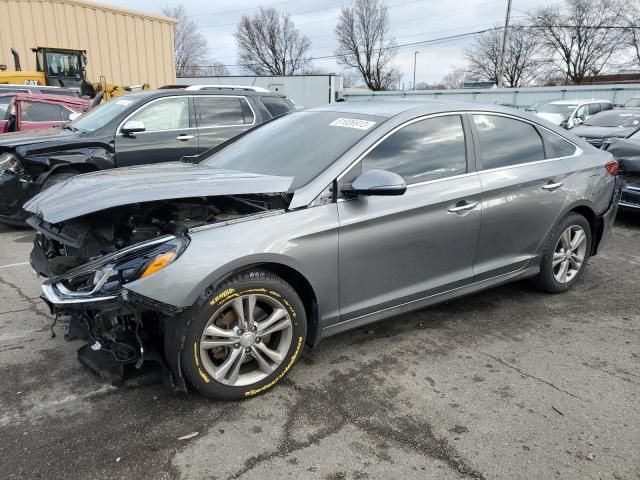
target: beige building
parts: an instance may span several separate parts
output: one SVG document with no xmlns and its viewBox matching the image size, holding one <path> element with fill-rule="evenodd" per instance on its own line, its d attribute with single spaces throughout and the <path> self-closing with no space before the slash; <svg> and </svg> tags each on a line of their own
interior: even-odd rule
<svg viewBox="0 0 640 480">
<path fill-rule="evenodd" d="M 78 49 L 87 50 L 87 79 L 91 82 L 105 81 L 123 86 L 147 83 L 154 87 L 175 83 L 175 55 L 173 46 L 175 19 L 112 7 L 83 0 L 0 0 L 0 63 L 12 68 L 14 64 L 10 49 L 15 48 L 20 55 L 22 70 L 36 70 L 35 54 L 30 50 L 37 46 Z"/>
</svg>

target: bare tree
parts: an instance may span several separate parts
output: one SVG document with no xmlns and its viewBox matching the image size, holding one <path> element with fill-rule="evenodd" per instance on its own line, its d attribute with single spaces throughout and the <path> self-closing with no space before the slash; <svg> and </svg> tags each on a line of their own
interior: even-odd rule
<svg viewBox="0 0 640 480">
<path fill-rule="evenodd" d="M 636 66 L 640 66 L 640 1 L 636 1 L 627 3 L 625 19 L 624 23 L 628 27 L 627 31 L 626 42 L 633 52 L 633 64 Z"/>
<path fill-rule="evenodd" d="M 344 7 L 335 30 L 338 43 L 338 47 L 335 53 L 339 64 L 357 70 L 361 75 L 367 87 L 372 90 L 384 90 L 395 84 L 398 78 L 398 73 L 391 63 L 393 56 L 394 39 L 390 36 L 388 11 L 382 0 L 356 0 L 354 7 Z"/>
<path fill-rule="evenodd" d="M 528 84 L 536 78 L 540 71 L 542 63 L 539 54 L 540 45 L 535 31 L 520 25 L 515 25 L 510 28 L 510 33 L 505 53 L 503 76 L 503 85 L 507 87 L 520 87 Z M 495 29 L 486 32 L 477 38 L 473 46 L 465 50 L 464 54 L 468 64 L 468 70 L 470 74 L 498 84 L 503 34 L 501 30 Z"/>
<path fill-rule="evenodd" d="M 465 80 L 467 73 L 465 69 L 461 68 L 456 68 L 451 72 L 444 76 L 441 82 L 445 88 L 450 89 L 456 89 L 463 88 Z"/>
<path fill-rule="evenodd" d="M 242 17 L 235 35 L 239 50 L 239 62 L 243 67 L 257 75 L 291 75 L 303 69 L 309 61 L 306 55 L 311 45 L 309 38 L 296 29 L 289 13 L 280 13 L 274 8 L 260 8 L 259 13 L 252 17 L 246 15 Z"/>
<path fill-rule="evenodd" d="M 205 65 L 198 69 L 198 75 L 207 76 L 229 76 L 230 73 L 226 66 L 220 62 L 214 61 L 209 64 L 210 65 Z"/>
<path fill-rule="evenodd" d="M 193 20 L 188 18 L 183 4 L 176 7 L 166 7 L 162 9 L 163 15 L 177 19 L 174 34 L 174 40 L 176 76 L 179 77 L 195 75 L 198 65 L 202 64 L 206 59 L 208 54 L 208 50 L 206 38 L 199 31 L 197 23 Z"/>
<path fill-rule="evenodd" d="M 619 51 L 624 45 L 625 31 L 620 28 L 623 18 L 624 4 L 618 0 L 566 0 L 566 5 L 564 10 L 557 6 L 543 7 L 531 12 L 530 20 L 548 53 L 551 62 L 561 70 L 569 81 L 575 84 L 581 84 L 587 77 L 601 73 L 615 52 Z"/>
</svg>

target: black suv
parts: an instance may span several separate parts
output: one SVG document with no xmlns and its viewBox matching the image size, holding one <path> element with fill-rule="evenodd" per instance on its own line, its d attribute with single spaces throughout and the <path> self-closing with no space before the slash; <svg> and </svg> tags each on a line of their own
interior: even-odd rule
<svg viewBox="0 0 640 480">
<path fill-rule="evenodd" d="M 161 90 L 138 92 L 118 97 L 90 111 L 63 127 L 37 131 L 0 135 L 0 223 L 24 224 L 26 216 L 22 209 L 23 203 L 42 190 L 73 175 L 110 168 L 163 162 L 178 161 L 184 157 L 194 157 L 272 118 L 295 110 L 294 104 L 279 93 L 229 90 L 212 91 Z"/>
</svg>

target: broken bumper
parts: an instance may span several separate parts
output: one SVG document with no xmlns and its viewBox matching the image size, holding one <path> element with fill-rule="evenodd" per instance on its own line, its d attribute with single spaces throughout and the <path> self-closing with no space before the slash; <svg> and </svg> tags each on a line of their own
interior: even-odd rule
<svg viewBox="0 0 640 480">
<path fill-rule="evenodd" d="M 614 191 L 609 208 L 600 216 L 599 221 L 602 226 L 602 234 L 594 252 L 595 253 L 599 252 L 606 244 L 611 237 L 620 201 L 622 189 L 622 181 L 618 178 L 616 178 Z"/>
</svg>

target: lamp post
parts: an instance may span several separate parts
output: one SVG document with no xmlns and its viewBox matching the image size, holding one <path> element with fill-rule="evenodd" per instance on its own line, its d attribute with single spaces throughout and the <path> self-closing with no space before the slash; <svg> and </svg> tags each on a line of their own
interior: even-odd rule
<svg viewBox="0 0 640 480">
<path fill-rule="evenodd" d="M 417 54 L 421 52 L 415 50 L 414 55 L 414 61 L 413 80 L 413 90 L 416 90 L 416 68 L 417 58 Z"/>
</svg>

